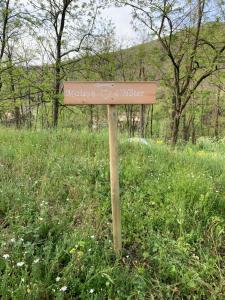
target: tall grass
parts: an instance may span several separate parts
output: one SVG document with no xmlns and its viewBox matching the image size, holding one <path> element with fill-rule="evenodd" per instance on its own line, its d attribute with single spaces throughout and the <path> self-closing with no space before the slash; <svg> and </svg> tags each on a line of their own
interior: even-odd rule
<svg viewBox="0 0 225 300">
<path fill-rule="evenodd" d="M 225 171 L 224 143 L 217 144 L 206 141 L 196 146 L 189 146 L 172 149 L 168 146 L 150 142 L 148 146 L 127 142 L 125 138 L 120 137 L 120 187 L 122 208 L 123 250 L 122 257 L 116 258 L 112 249 L 111 216 L 108 157 L 108 140 L 107 133 L 94 133 L 65 130 L 32 132 L 0 129 L 0 224 L 1 228 L 0 251 L 0 298 L 5 299 L 216 299 L 225 299 L 225 236 L 224 232 L 225 218 Z"/>
</svg>

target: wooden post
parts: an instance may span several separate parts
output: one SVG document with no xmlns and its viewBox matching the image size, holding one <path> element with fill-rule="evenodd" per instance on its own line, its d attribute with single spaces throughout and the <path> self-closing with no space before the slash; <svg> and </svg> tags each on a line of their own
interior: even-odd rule
<svg viewBox="0 0 225 300">
<path fill-rule="evenodd" d="M 95 82 L 76 82 L 72 81 L 64 83 L 64 103 L 67 105 L 85 105 L 89 104 L 93 105 L 102 104 L 108 104 L 108 110 L 109 134 L 110 156 L 110 170 L 111 192 L 112 211 L 113 233 L 114 250 L 118 256 L 121 252 L 122 245 L 121 240 L 121 217 L 119 193 L 119 177 L 118 164 L 119 160 L 118 155 L 117 128 L 117 119 L 116 104 L 120 105 L 123 104 L 127 105 L 130 104 L 148 104 L 155 103 L 157 83 L 155 82 L 101 82 L 103 81 Z"/>
<path fill-rule="evenodd" d="M 118 158 L 118 152 L 117 129 L 117 113 L 115 105 L 108 105 L 108 112 L 109 134 L 110 157 L 110 170 L 111 192 L 112 213 L 113 231 L 113 237 L 114 249 L 117 255 L 120 254 L 122 246 L 121 239 L 121 213 L 120 209 L 119 186 L 119 181 Z"/>
</svg>

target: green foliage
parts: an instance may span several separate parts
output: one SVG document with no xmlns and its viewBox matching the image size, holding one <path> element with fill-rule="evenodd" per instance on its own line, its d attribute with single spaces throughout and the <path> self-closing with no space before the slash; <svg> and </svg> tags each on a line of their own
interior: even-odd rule
<svg viewBox="0 0 225 300">
<path fill-rule="evenodd" d="M 217 143 L 206 140 L 199 140 L 196 146 L 190 145 L 172 149 L 158 141 L 147 146 L 127 142 L 123 136 L 120 137 L 120 178 L 123 232 L 123 252 L 121 258 L 116 258 L 112 249 L 110 196 L 108 158 L 108 139 L 105 131 L 97 134 L 84 131 L 80 132 L 67 129 L 63 130 L 32 132 L 1 129 L 0 134 L 0 222 L 1 230 L 0 253 L 0 294 L 2 299 L 208 299 L 222 300 L 225 296 L 224 245 L 225 206 L 224 201 L 225 190 L 224 165 L 224 155 L 225 145 L 223 141 Z"/>
</svg>

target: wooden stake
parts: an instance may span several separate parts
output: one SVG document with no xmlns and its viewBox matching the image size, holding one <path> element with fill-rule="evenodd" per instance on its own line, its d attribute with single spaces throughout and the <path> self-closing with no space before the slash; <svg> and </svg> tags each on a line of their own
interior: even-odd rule
<svg viewBox="0 0 225 300">
<path fill-rule="evenodd" d="M 109 132 L 109 136 L 110 158 L 110 170 L 111 192 L 112 213 L 113 229 L 113 237 L 114 249 L 117 255 L 120 254 L 122 246 L 121 239 L 121 213 L 120 209 L 119 186 L 119 181 L 118 158 L 118 152 L 117 129 L 117 113 L 115 105 L 108 105 L 108 114 Z"/>
</svg>

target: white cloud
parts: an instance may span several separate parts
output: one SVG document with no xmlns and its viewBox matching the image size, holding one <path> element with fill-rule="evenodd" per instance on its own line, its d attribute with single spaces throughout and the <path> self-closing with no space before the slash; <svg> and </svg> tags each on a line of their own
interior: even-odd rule
<svg viewBox="0 0 225 300">
<path fill-rule="evenodd" d="M 130 42 L 134 42 L 138 39 L 138 35 L 137 34 L 134 30 L 131 23 L 132 19 L 131 10 L 131 8 L 127 7 L 112 7 L 105 9 L 102 14 L 102 16 L 106 18 L 111 19 L 114 24 L 116 28 L 115 33 L 116 33 L 116 37 L 121 41 L 125 41 L 125 43 Z"/>
</svg>

